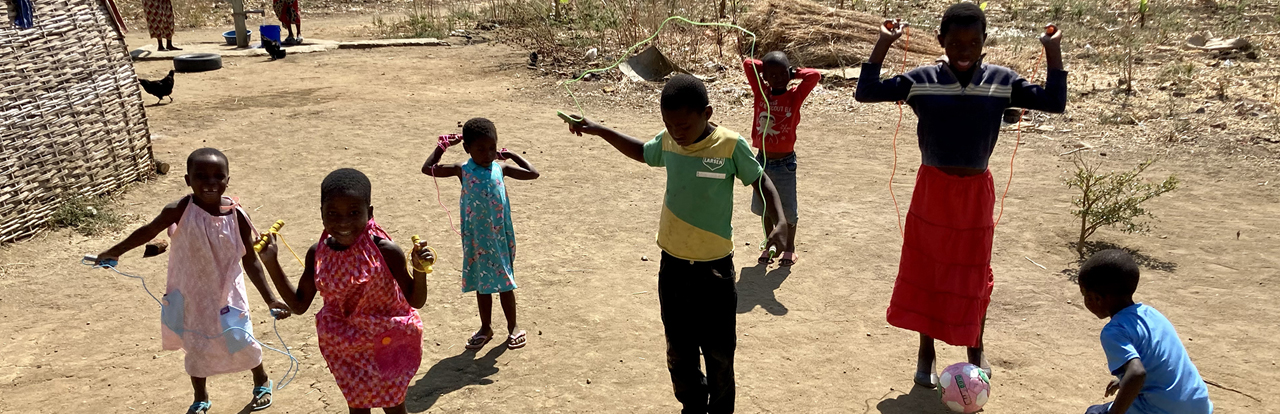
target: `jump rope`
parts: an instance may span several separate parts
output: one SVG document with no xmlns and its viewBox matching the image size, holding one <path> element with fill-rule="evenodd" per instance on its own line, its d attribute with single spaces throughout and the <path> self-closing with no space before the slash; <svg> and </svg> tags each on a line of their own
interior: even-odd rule
<svg viewBox="0 0 1280 414">
<path fill-rule="evenodd" d="M 888 183 L 888 187 L 898 218 L 897 222 L 901 237 L 905 236 L 900 208 L 897 202 L 893 187 L 893 179 L 896 175 L 896 169 L 898 161 L 897 148 L 897 140 L 901 127 L 904 114 L 903 101 L 898 101 L 899 117 L 892 140 L 893 156 L 893 162 Z M 1015 128 L 1016 134 L 1015 145 L 1010 160 L 1009 176 L 1000 203 L 1000 210 L 992 229 L 1000 223 L 1004 210 L 1004 203 L 1009 191 L 1014 173 L 1014 161 L 1021 142 L 1021 131 L 1022 119 L 1028 111 L 1020 108 L 1018 121 Z M 909 49 L 911 27 L 904 22 L 898 21 L 885 21 L 885 27 L 891 31 L 901 27 L 903 31 L 904 44 L 903 51 L 903 59 L 899 74 L 905 74 Z M 1035 64 L 1032 68 L 1031 77 L 1027 80 L 1033 84 L 1037 75 L 1039 66 L 1045 55 L 1043 47 Z M 1057 26 L 1050 24 L 1045 27 L 1045 34 L 1052 36 L 1057 32 Z"/>
<path fill-rule="evenodd" d="M 748 56 L 755 60 L 757 36 L 749 30 L 740 26 L 728 23 L 712 22 L 696 22 L 681 16 L 670 16 L 662 22 L 652 35 L 627 49 L 609 66 L 585 71 L 576 78 L 564 81 L 561 84 L 573 101 L 579 114 L 586 115 L 585 109 L 575 95 L 569 85 L 575 83 L 580 82 L 589 75 L 609 71 L 617 67 L 638 48 L 656 39 L 670 21 L 679 21 L 695 26 L 728 28 L 737 30 L 749 36 L 751 40 Z M 766 114 L 771 114 L 772 110 L 765 87 L 765 83 L 759 69 L 753 67 L 755 86 L 760 91 Z M 585 119 L 579 116 L 571 115 L 558 111 L 557 115 L 568 124 L 576 125 Z M 761 155 L 765 163 L 768 163 L 767 140 L 762 135 L 761 140 Z M 767 219 L 767 207 L 762 212 L 762 225 L 766 239 L 771 232 L 765 223 Z M 773 116 L 765 116 L 761 131 L 766 131 L 770 129 Z M 765 201 L 763 186 L 759 186 L 759 196 Z M 767 241 L 760 243 L 761 250 L 765 250 L 768 245 Z"/>
<path fill-rule="evenodd" d="M 272 329 L 284 350 L 277 349 L 262 342 L 246 329 L 237 326 L 233 326 L 225 329 L 215 337 L 200 332 L 183 330 L 189 332 L 201 335 L 207 340 L 217 339 L 232 331 L 241 331 L 249 338 L 263 347 L 281 354 L 289 358 L 290 366 L 280 378 L 275 389 L 282 390 L 295 379 L 300 371 L 300 362 L 291 352 L 279 332 L 276 316 L 278 312 L 272 308 Z M 127 273 L 119 270 L 117 260 L 106 260 L 99 264 L 98 257 L 91 255 L 86 255 L 82 258 L 81 263 L 96 268 L 105 268 L 123 276 L 139 280 L 145 292 L 163 309 L 164 303 L 153 294 L 147 286 L 143 277 Z M 273 235 L 277 236 L 295 258 L 299 264 L 305 267 L 304 263 L 279 232 L 284 225 L 284 220 L 277 220 L 266 232 L 262 233 L 257 241 L 252 246 L 255 252 L 261 252 Z M 432 273 L 432 267 L 435 262 L 435 250 L 428 246 L 423 246 L 432 252 L 434 258 L 422 267 L 414 266 L 414 270 L 425 273 Z M 418 254 L 420 240 L 419 236 L 415 235 L 411 238 L 413 245 L 413 252 Z"/>
<path fill-rule="evenodd" d="M 279 333 L 277 321 L 277 311 L 272 309 L 272 329 L 280 342 L 281 350 L 264 343 L 257 338 L 247 329 L 237 326 L 232 326 L 225 329 L 217 335 L 210 336 L 202 332 L 191 330 L 184 330 L 183 334 L 190 333 L 202 336 L 207 340 L 212 340 L 224 337 L 228 332 L 237 331 L 243 332 L 249 339 L 257 343 L 262 347 L 281 354 L 289 358 L 290 365 L 278 380 L 275 390 L 282 390 L 294 380 L 300 371 L 300 362 L 293 354 Z M 165 304 L 150 291 L 143 277 L 127 273 L 119 270 L 117 260 L 105 260 L 100 263 L 97 257 L 93 255 L 85 255 L 80 263 L 95 268 L 104 268 L 126 277 L 139 280 L 145 292 L 163 309 Z M 261 247 L 265 245 L 268 233 L 264 233 L 262 237 L 253 246 L 256 251 L 260 251 Z M 284 225 L 282 220 L 273 224 L 269 233 L 273 234 L 278 234 L 278 230 Z"/>
</svg>

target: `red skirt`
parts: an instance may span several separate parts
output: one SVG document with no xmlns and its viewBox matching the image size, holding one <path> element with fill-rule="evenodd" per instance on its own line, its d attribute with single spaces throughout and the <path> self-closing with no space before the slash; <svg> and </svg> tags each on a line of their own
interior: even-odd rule
<svg viewBox="0 0 1280 414">
<path fill-rule="evenodd" d="M 934 167 L 922 165 L 918 171 L 917 180 L 905 225 L 905 233 L 899 269 L 887 315 L 888 323 L 901 328 L 916 331 L 955 346 L 979 347 L 983 322 L 990 299 L 994 280 L 990 265 L 993 236 L 994 183 L 990 170 L 976 176 L 960 177 L 947 174 Z"/>
</svg>

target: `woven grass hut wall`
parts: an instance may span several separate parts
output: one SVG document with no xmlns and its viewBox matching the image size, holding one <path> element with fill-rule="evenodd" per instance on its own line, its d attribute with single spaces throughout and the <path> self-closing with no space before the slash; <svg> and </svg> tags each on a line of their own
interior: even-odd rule
<svg viewBox="0 0 1280 414">
<path fill-rule="evenodd" d="M 0 244 L 38 233 L 63 201 L 79 196 L 97 196 L 115 190 L 128 183 L 145 177 L 153 172 L 150 136 L 137 79 L 123 36 L 124 27 L 110 0 L 0 0 L 0 41 Z"/>
</svg>

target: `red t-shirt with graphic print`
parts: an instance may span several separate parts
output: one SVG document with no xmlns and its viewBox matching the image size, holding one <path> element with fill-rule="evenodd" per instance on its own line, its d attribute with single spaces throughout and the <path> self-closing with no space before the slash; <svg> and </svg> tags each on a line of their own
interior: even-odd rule
<svg viewBox="0 0 1280 414">
<path fill-rule="evenodd" d="M 754 116 L 752 132 L 752 147 L 761 148 L 762 140 L 767 152 L 782 153 L 793 152 L 796 139 L 796 129 L 800 119 L 800 108 L 807 97 L 822 77 L 816 70 L 807 68 L 798 69 L 795 75 L 801 82 L 780 95 L 773 95 L 767 91 L 762 91 L 756 77 L 756 71 L 762 69 L 762 61 L 747 58 L 744 62 L 744 69 L 754 96 Z M 768 107 L 764 99 L 768 99 Z M 767 125 L 767 130 L 761 130 Z"/>
</svg>

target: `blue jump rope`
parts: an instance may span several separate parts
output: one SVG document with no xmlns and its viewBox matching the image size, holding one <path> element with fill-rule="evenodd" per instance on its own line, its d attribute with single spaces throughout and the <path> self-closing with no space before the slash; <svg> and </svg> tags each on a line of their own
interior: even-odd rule
<svg viewBox="0 0 1280 414">
<path fill-rule="evenodd" d="M 105 268 L 123 276 L 139 280 L 146 293 L 162 308 L 162 320 L 175 332 L 181 334 L 188 332 L 195 333 L 205 337 L 205 339 L 227 338 L 230 332 L 232 339 L 236 339 L 234 335 L 241 334 L 250 340 L 257 343 L 262 347 L 284 355 L 290 359 L 290 366 L 281 377 L 275 389 L 282 390 L 295 379 L 300 369 L 300 362 L 291 352 L 283 340 L 278 330 L 277 320 L 273 317 L 277 315 L 276 309 L 271 311 L 272 316 L 273 330 L 285 351 L 270 346 L 260 341 L 246 328 L 239 326 L 231 326 L 226 328 L 217 336 L 210 336 L 201 332 L 184 330 L 181 325 L 181 313 L 177 314 L 177 329 L 170 324 L 169 312 L 165 312 L 165 304 L 153 294 L 146 285 L 144 278 L 120 271 L 117 267 L 119 261 L 113 260 L 107 260 L 99 264 L 96 255 L 85 255 L 81 261 L 82 264 L 98 268 Z M 174 307 L 181 309 L 181 295 L 173 297 L 170 302 L 179 302 Z M 223 309 L 225 314 L 230 307 Z"/>
</svg>

